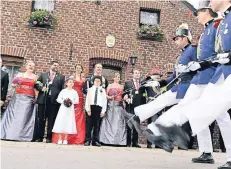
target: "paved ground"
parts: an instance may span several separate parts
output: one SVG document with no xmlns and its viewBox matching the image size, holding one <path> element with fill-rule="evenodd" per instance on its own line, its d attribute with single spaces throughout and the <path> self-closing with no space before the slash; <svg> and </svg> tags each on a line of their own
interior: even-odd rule
<svg viewBox="0 0 231 169">
<path fill-rule="evenodd" d="M 214 153 L 214 155 L 216 162 L 214 165 L 210 164 L 202 165 L 204 164 L 194 164 L 190 162 L 191 158 L 198 156 L 198 151 L 185 151 L 175 150 L 172 154 L 162 151 L 162 150 L 141 148 L 141 149 L 134 148 L 104 147 L 90 147 L 65 145 L 60 145 L 41 143 L 29 143 L 11 142 L 1 141 L 1 168 L 4 169 L 216 169 L 217 167 L 225 162 L 225 153 Z"/>
</svg>

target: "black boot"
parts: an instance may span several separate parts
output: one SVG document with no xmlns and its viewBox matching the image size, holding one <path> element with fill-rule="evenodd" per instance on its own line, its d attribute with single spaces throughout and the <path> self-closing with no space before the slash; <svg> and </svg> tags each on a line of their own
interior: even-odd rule
<svg viewBox="0 0 231 169">
<path fill-rule="evenodd" d="M 174 147 L 173 143 L 170 139 L 166 137 L 161 135 L 162 136 L 155 136 L 153 132 L 149 129 L 146 130 L 141 133 L 148 139 L 148 141 L 154 144 L 162 149 L 164 149 L 166 151 L 171 153 L 173 151 Z"/>
<path fill-rule="evenodd" d="M 125 121 L 130 129 L 133 129 L 132 118 L 134 118 L 134 114 L 129 113 L 124 110 L 123 112 L 124 118 L 125 116 Z"/>
<path fill-rule="evenodd" d="M 132 123 L 134 127 L 138 134 L 141 134 L 142 132 L 140 125 L 140 120 L 138 116 L 134 116 L 131 120 Z"/>
<path fill-rule="evenodd" d="M 214 160 L 211 153 L 203 153 L 200 157 L 196 158 L 194 158 L 193 157 L 192 162 L 197 163 L 203 163 L 214 164 Z"/>
<path fill-rule="evenodd" d="M 227 163 L 217 168 L 220 169 L 231 169 L 231 161 L 228 161 Z"/>
<path fill-rule="evenodd" d="M 189 133 L 187 133 L 179 126 L 173 125 L 175 126 L 167 127 L 163 126 L 159 124 L 156 124 L 156 125 L 159 129 L 162 132 L 160 133 L 164 133 L 171 138 L 174 142 L 174 144 L 184 150 L 188 150 L 188 144 L 190 140 L 190 138 L 188 134 Z"/>
</svg>

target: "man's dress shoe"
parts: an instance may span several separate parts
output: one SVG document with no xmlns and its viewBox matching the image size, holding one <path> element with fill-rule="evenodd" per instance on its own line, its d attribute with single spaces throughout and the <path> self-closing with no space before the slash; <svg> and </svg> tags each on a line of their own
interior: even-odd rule
<svg viewBox="0 0 231 169">
<path fill-rule="evenodd" d="M 98 142 L 94 142 L 93 141 L 92 146 L 96 146 L 99 147 L 102 145 Z"/>
<path fill-rule="evenodd" d="M 91 142 L 90 144 L 90 141 L 86 141 L 84 144 L 84 146 L 90 146 Z"/>
<path fill-rule="evenodd" d="M 197 163 L 203 163 L 214 164 L 214 160 L 211 153 L 203 153 L 200 157 L 194 158 L 193 157 L 192 162 Z"/>
<path fill-rule="evenodd" d="M 135 145 L 132 145 L 132 147 L 141 148 L 141 146 L 137 144 L 133 144 Z"/>
</svg>

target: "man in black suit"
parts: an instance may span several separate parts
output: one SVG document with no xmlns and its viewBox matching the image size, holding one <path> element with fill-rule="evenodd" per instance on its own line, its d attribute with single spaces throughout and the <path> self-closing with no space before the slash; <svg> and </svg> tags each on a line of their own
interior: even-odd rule
<svg viewBox="0 0 231 169">
<path fill-rule="evenodd" d="M 52 131 L 54 124 L 60 105 L 56 100 L 61 90 L 64 88 L 65 78 L 64 76 L 58 73 L 59 64 L 57 61 L 53 61 L 50 68 L 49 72 L 42 72 L 37 81 L 41 82 L 40 83 L 36 83 L 35 87 L 39 92 L 37 100 L 38 106 L 38 122 L 36 134 L 35 138 L 37 142 L 41 142 L 43 141 L 45 126 L 46 118 L 48 118 L 47 134 L 46 141 L 48 143 L 50 143 L 52 139 Z"/>
<path fill-rule="evenodd" d="M 9 77 L 8 73 L 2 70 L 1 71 L 1 95 L 0 106 L 2 111 L 2 107 L 4 103 L 4 102 L 6 99 L 8 89 L 9 81 Z M 2 68 L 2 60 L 0 56 L 0 68 Z"/>
<path fill-rule="evenodd" d="M 106 89 L 108 86 L 108 80 L 102 75 L 103 65 L 100 63 L 98 63 L 94 65 L 94 71 L 93 75 L 87 77 L 83 86 L 83 93 L 86 95 L 89 87 L 90 88 L 94 85 L 93 78 L 94 80 L 94 76 L 100 76 L 102 81 L 101 87 L 102 86 L 106 91 Z M 87 124 L 90 119 L 86 111 L 86 122 Z M 86 132 L 86 138 L 85 145 L 88 146 L 89 144 L 88 140 L 87 139 L 88 137 Z M 101 118 L 99 123 L 101 124 L 102 118 Z M 99 128 L 100 130 L 100 127 Z"/>
<path fill-rule="evenodd" d="M 106 89 L 108 85 L 108 80 L 103 76 L 102 75 L 102 71 L 103 67 L 101 63 L 97 63 L 96 65 L 95 63 L 94 70 L 94 74 L 90 76 L 87 77 L 85 82 L 83 86 L 83 93 L 86 94 L 87 94 L 87 89 L 93 86 L 93 84 L 94 84 L 92 80 L 94 76 L 101 76 L 102 78 L 102 84 L 101 84 L 104 89 Z"/>
<path fill-rule="evenodd" d="M 142 84 L 140 80 L 140 71 L 138 70 L 134 70 L 133 75 L 133 79 L 125 82 L 124 90 L 125 92 L 123 96 L 124 99 L 126 104 L 126 111 L 132 114 L 134 114 L 134 108 L 140 105 L 145 104 L 146 100 L 145 96 L 144 95 L 145 91 L 145 87 L 140 86 L 142 85 Z M 140 146 L 138 144 L 138 134 L 136 130 L 135 129 L 131 130 L 127 125 L 127 146 L 130 147 L 132 142 L 132 147 L 135 147 L 140 148 Z M 132 135 L 132 140 L 131 138 Z M 133 90 L 130 90 L 131 89 Z"/>
</svg>

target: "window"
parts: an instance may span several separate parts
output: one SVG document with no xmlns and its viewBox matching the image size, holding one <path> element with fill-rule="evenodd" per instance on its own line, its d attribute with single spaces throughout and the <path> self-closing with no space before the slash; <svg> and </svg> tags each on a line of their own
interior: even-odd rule
<svg viewBox="0 0 231 169">
<path fill-rule="evenodd" d="M 23 58 L 19 57 L 12 56 L 2 55 L 1 55 L 3 62 L 2 70 L 5 71 L 9 74 L 9 84 L 10 86 L 8 87 L 9 91 L 11 89 L 11 84 L 13 77 L 15 77 L 19 71 L 22 65 L 23 65 L 23 60 L 24 62 Z"/>
<path fill-rule="evenodd" d="M 140 26 L 143 25 L 159 25 L 160 21 L 160 10 L 156 9 L 142 8 L 140 10 Z"/>
<path fill-rule="evenodd" d="M 54 10 L 54 0 L 33 0 L 32 3 L 32 11 L 39 10 L 46 10 L 50 12 Z"/>
<path fill-rule="evenodd" d="M 9 85 L 11 85 L 13 77 L 14 77 L 18 74 L 20 67 L 16 66 L 8 66 L 6 65 L 2 67 L 2 70 L 8 73 L 9 75 Z M 10 90 L 10 87 L 9 88 Z"/>
</svg>

